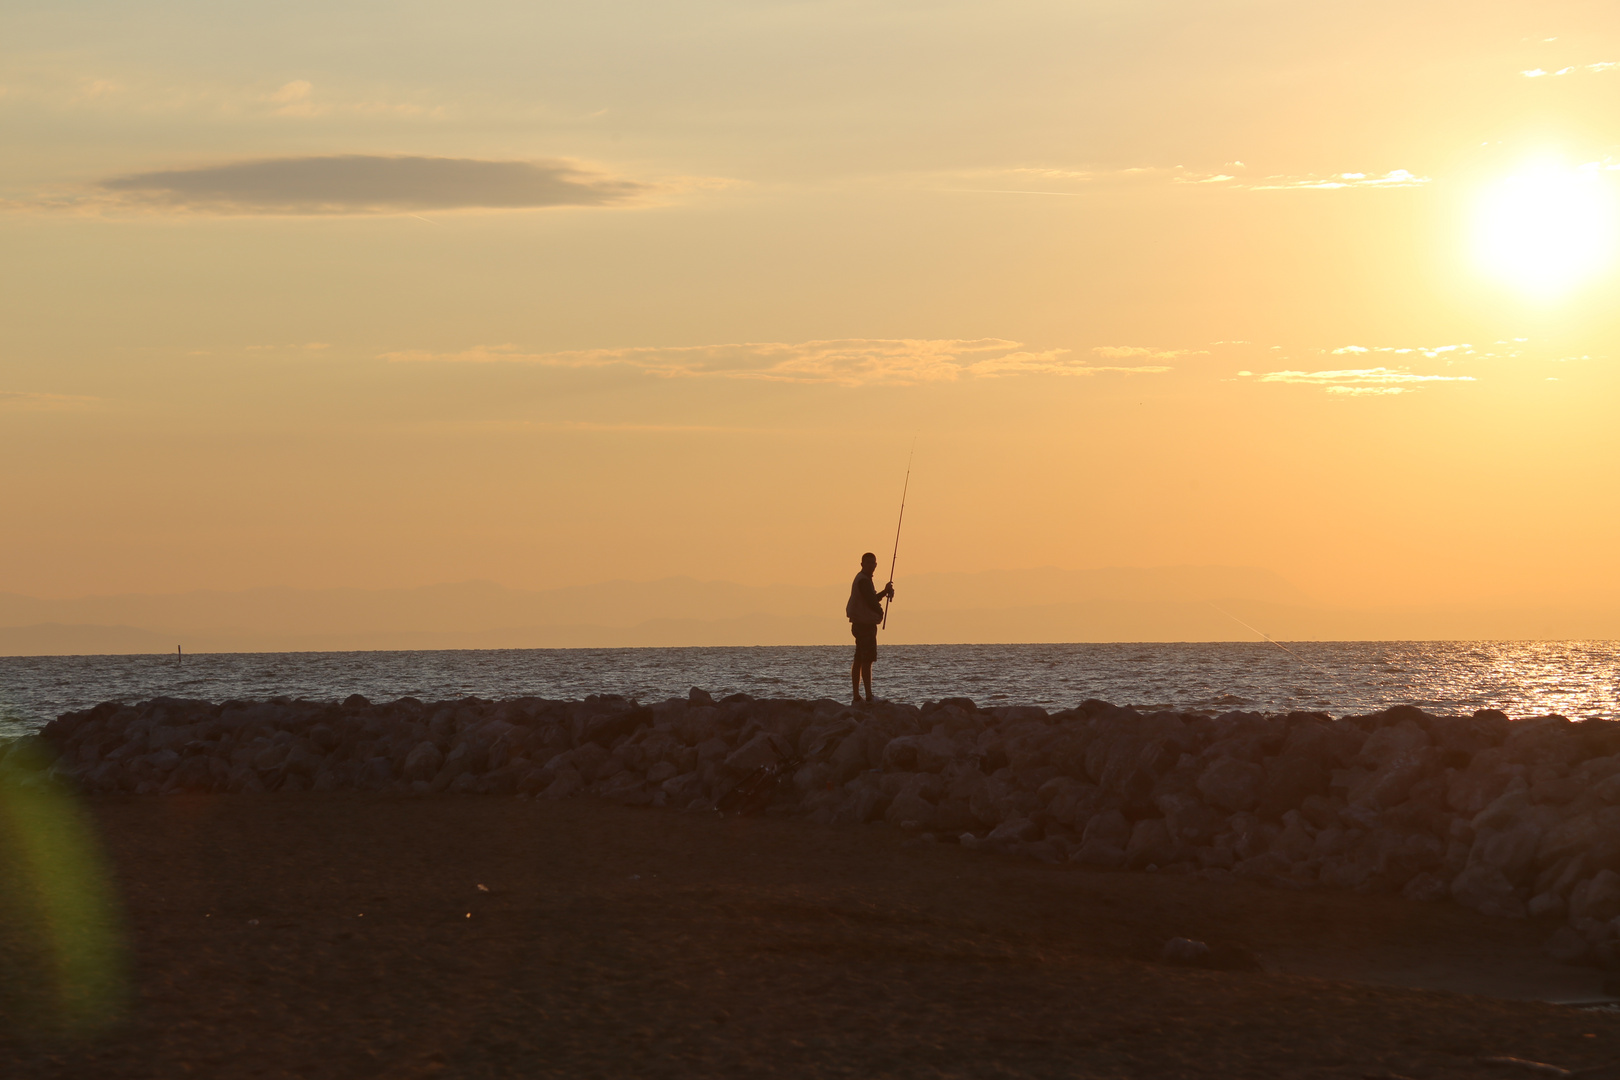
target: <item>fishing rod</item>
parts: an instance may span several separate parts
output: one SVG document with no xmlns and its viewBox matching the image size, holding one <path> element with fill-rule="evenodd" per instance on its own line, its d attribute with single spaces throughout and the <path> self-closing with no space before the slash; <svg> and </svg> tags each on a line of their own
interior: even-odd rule
<svg viewBox="0 0 1620 1080">
<path fill-rule="evenodd" d="M 913 447 L 908 455 L 908 463 L 905 478 L 893 552 L 891 559 L 891 569 L 888 582 L 892 586 L 897 559 L 898 545 L 902 526 L 907 493 L 909 488 L 909 479 L 916 442 L 914 437 Z M 882 627 L 886 629 L 889 606 L 893 599 L 892 594 L 885 598 Z"/>
</svg>

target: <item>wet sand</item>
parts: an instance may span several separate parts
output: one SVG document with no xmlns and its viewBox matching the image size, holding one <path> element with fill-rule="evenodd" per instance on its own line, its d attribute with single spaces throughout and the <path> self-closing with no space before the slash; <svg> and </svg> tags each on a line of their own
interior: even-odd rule
<svg viewBox="0 0 1620 1080">
<path fill-rule="evenodd" d="M 885 826 L 821 828 L 799 820 L 741 819 L 614 806 L 590 798 L 557 802 L 482 797 L 407 799 L 339 795 L 102 797 L 90 800 L 122 893 L 133 970 L 131 1004 L 119 1024 L 91 1040 L 49 1034 L 41 1017 L 10 1016 L 0 1040 L 6 1077 L 699 1077 L 703 1076 L 1136 1077 L 1456 1077 L 1538 1075 L 1520 1066 L 1481 1064 L 1480 1057 L 1509 1056 L 1575 1068 L 1620 1062 L 1620 1015 L 1512 997 L 1578 999 L 1599 995 L 1598 973 L 1550 964 L 1538 952 L 1548 928 L 1388 897 L 1280 891 L 1240 882 L 1057 867 L 925 843 Z M 1275 970 L 1263 973 L 1186 970 L 1153 962 L 1164 939 L 1179 935 L 1252 948 Z M 25 946 L 15 925 L 0 932 L 14 981 Z"/>
</svg>

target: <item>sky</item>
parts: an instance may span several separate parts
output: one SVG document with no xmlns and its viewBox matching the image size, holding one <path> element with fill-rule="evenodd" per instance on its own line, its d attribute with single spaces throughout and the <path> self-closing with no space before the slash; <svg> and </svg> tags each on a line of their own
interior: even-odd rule
<svg viewBox="0 0 1620 1080">
<path fill-rule="evenodd" d="M 391 588 L 480 579 L 529 590 L 668 575 L 798 585 L 847 580 L 861 550 L 887 551 L 914 446 L 899 576 L 1058 567 L 1225 565 L 1272 570 L 1326 604 L 1610 602 L 1620 597 L 1616 354 L 1620 351 L 1620 7 L 1576 2 L 957 2 L 237 3 L 11 1 L 0 22 L 0 590 L 49 597 L 277 586 Z"/>
</svg>

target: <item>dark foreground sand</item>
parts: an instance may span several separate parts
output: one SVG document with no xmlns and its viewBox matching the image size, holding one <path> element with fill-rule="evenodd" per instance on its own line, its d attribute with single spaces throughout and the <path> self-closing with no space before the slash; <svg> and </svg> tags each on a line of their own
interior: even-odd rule
<svg viewBox="0 0 1620 1080">
<path fill-rule="evenodd" d="M 7 1077 L 698 1077 L 705 1076 L 1154 1077 L 1473 1077 L 1549 1075 L 1479 1060 L 1497 1054 L 1579 1068 L 1620 1061 L 1620 1013 L 1352 981 L 1299 972 L 1527 994 L 1596 993 L 1597 974 L 1551 967 L 1536 952 L 1546 928 L 1383 897 L 1291 892 L 1165 875 L 1079 871 L 918 842 L 887 826 L 820 828 L 798 820 L 732 819 L 581 801 L 550 802 L 488 797 L 390 799 L 343 795 L 104 797 L 90 802 L 119 877 L 133 954 L 133 1001 L 123 1021 L 93 1040 L 52 1037 L 15 994 L 27 948 L 15 926 L 0 929 L 10 1007 L 0 1035 L 0 1075 Z M 1186 970 L 1152 962 L 1162 941 L 1177 934 L 1246 945 L 1289 974 Z"/>
</svg>

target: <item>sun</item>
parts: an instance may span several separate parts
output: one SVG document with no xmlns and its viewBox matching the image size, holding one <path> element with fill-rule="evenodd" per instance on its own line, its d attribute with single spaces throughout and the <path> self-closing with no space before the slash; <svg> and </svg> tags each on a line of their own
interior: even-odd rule
<svg viewBox="0 0 1620 1080">
<path fill-rule="evenodd" d="M 1615 184 L 1605 169 L 1595 164 L 1575 168 L 1543 163 L 1508 177 L 1489 187 L 1477 204 L 1475 222 L 1478 260 L 1487 271 L 1524 292 L 1543 297 L 1559 296 L 1603 271 L 1613 260 L 1618 242 Z"/>
</svg>

